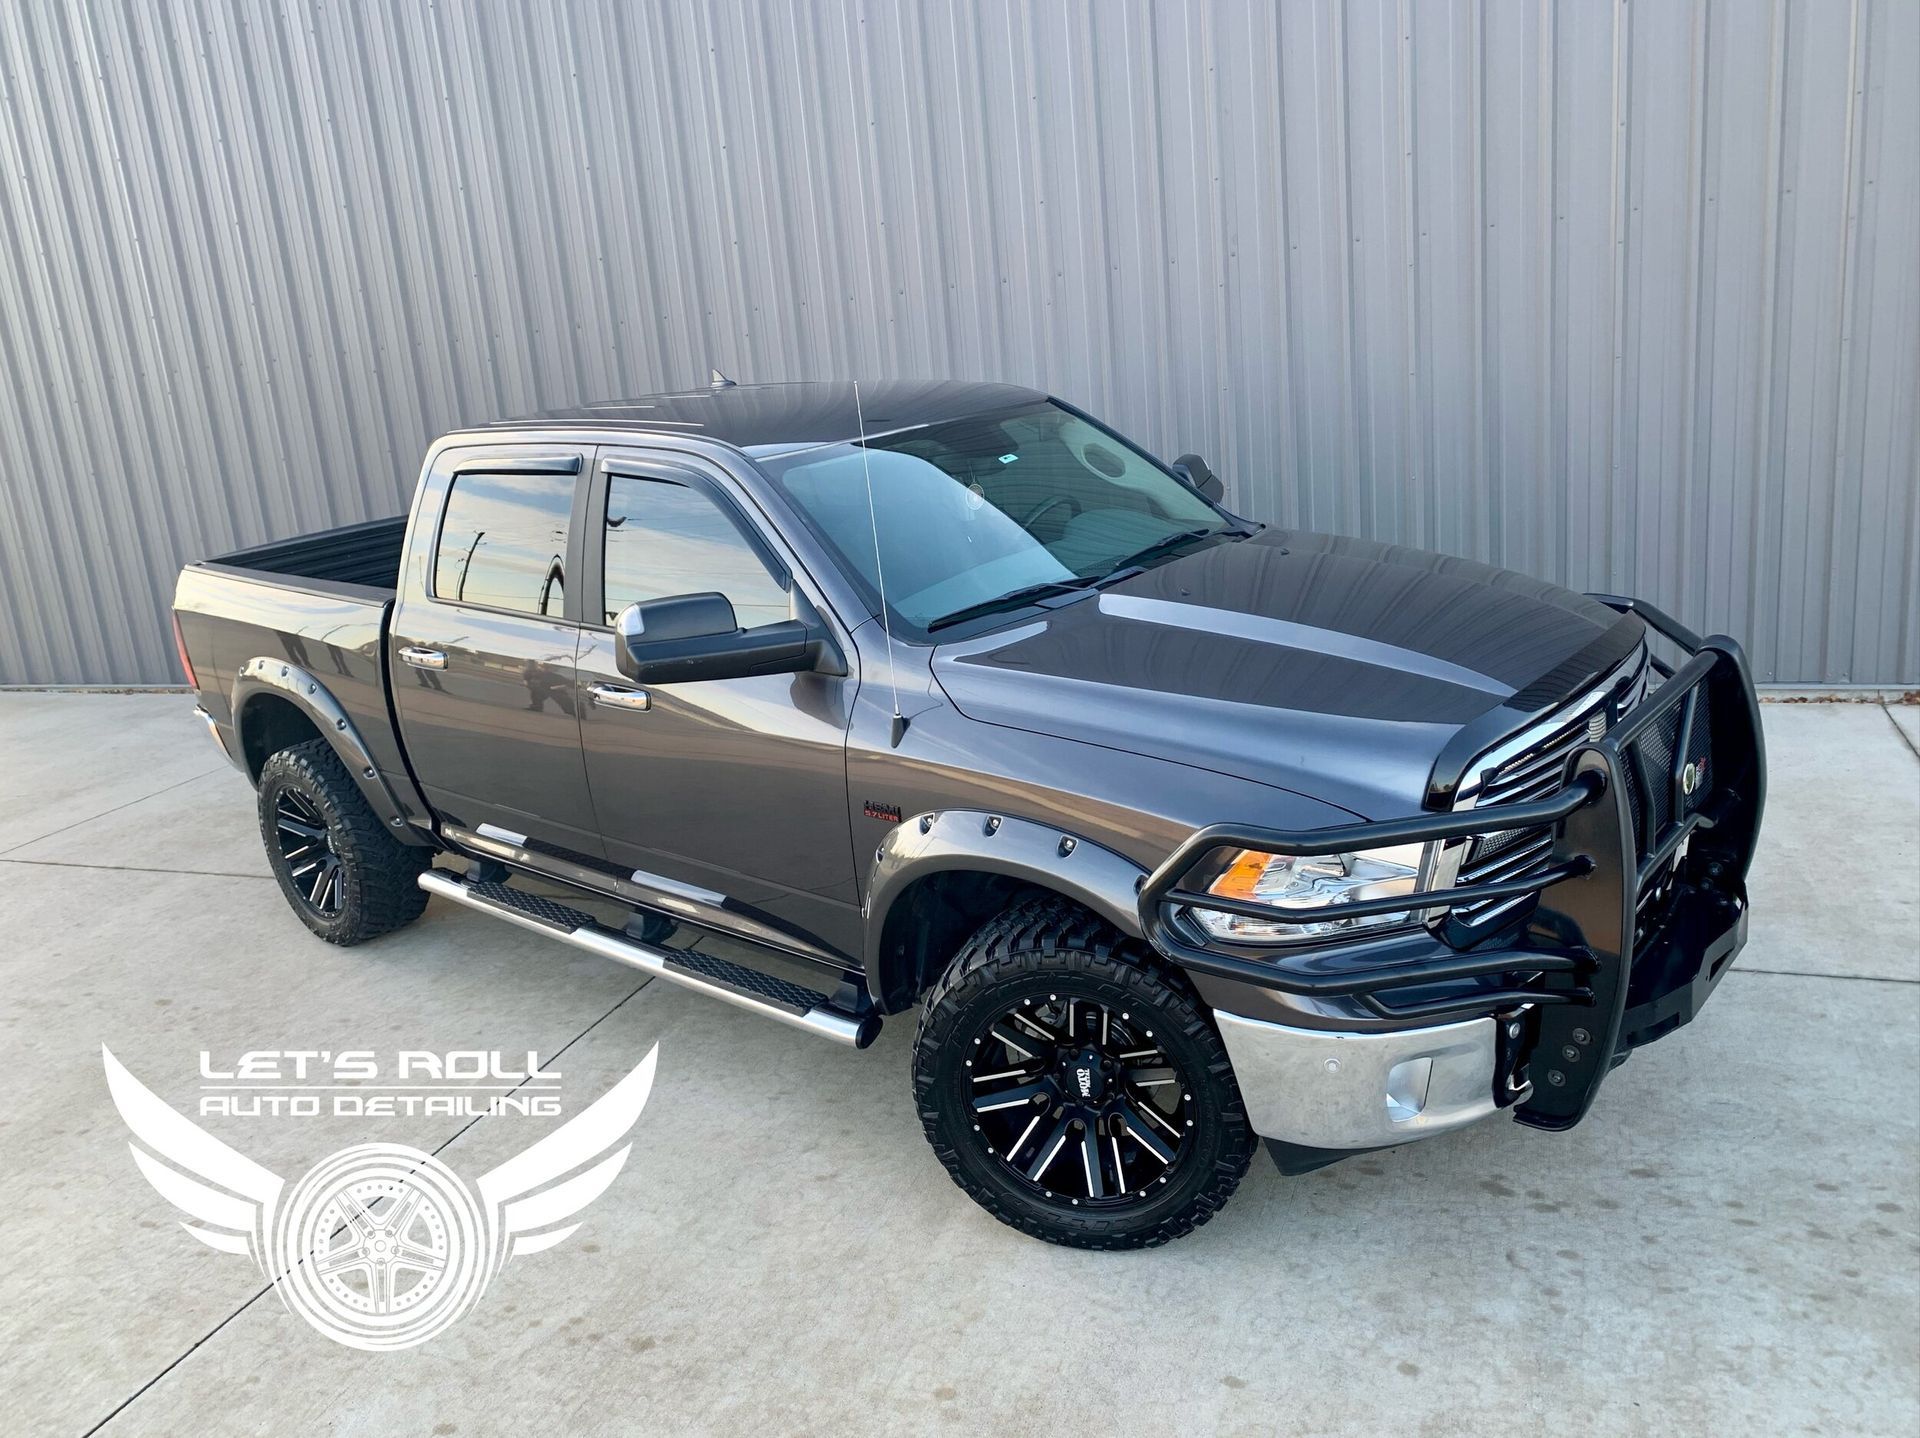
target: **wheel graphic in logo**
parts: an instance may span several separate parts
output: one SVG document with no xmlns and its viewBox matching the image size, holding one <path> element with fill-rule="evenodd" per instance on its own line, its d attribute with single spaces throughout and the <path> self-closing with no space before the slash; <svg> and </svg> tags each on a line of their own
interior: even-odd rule
<svg viewBox="0 0 1920 1438">
<path fill-rule="evenodd" d="M 286 1270 L 281 1289 L 293 1311 L 326 1334 L 363 1349 L 398 1349 L 425 1342 L 463 1315 L 484 1290 L 487 1278 L 485 1226 L 478 1202 L 455 1175 L 431 1155 L 400 1145 L 364 1144 L 332 1154 L 299 1181 L 282 1210 L 275 1244 Z"/>
<path fill-rule="evenodd" d="M 371 1142 L 335 1151 L 292 1184 L 176 1112 L 129 1073 L 103 1046 L 103 1061 L 113 1101 L 134 1135 L 133 1161 L 159 1194 L 187 1213 L 186 1232 L 217 1252 L 250 1256 L 293 1312 L 335 1342 L 365 1350 L 392 1351 L 424 1344 L 470 1311 L 495 1275 L 516 1258 L 551 1249 L 579 1230 L 579 1213 L 609 1188 L 632 1152 L 627 1138 L 651 1091 L 658 1047 L 581 1113 L 467 1184 L 436 1158 L 412 1147 Z"/>
</svg>

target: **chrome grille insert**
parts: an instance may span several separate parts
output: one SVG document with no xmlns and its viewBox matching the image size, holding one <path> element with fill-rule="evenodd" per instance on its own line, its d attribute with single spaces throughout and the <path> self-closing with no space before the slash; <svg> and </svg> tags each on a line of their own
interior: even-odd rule
<svg viewBox="0 0 1920 1438">
<path fill-rule="evenodd" d="M 1564 787 L 1574 750 L 1603 738 L 1613 723 L 1646 695 L 1648 653 L 1643 645 L 1601 685 L 1471 764 L 1456 811 L 1492 804 L 1519 802 L 1547 797 Z M 1463 842 L 1458 851 L 1455 887 L 1462 888 L 1525 876 L 1546 867 L 1551 857 L 1552 831 L 1547 828 L 1493 832 Z M 1451 912 L 1456 919 L 1479 925 L 1531 902 L 1533 895 L 1458 904 Z"/>
</svg>

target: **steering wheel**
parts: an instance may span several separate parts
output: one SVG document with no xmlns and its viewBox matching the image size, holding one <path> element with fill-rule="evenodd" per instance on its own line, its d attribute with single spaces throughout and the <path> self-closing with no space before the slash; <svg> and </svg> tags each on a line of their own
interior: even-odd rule
<svg viewBox="0 0 1920 1438">
<path fill-rule="evenodd" d="M 1030 531 L 1043 516 L 1051 512 L 1055 507 L 1063 505 L 1071 506 L 1074 502 L 1066 495 L 1055 494 L 1044 497 L 1023 516 L 1015 521 L 1019 526 Z"/>
</svg>

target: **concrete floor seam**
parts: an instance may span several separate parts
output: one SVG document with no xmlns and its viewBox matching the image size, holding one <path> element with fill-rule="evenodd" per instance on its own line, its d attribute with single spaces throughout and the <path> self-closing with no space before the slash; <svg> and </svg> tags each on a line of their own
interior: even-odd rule
<svg viewBox="0 0 1920 1438">
<path fill-rule="evenodd" d="M 217 877 L 272 882 L 272 875 L 244 873 L 235 871 L 211 871 L 128 865 L 92 864 L 75 861 L 49 860 L 25 858 L 11 858 L 0 854 L 0 864 L 83 869 L 116 872 L 165 874 L 189 877 Z"/>
<path fill-rule="evenodd" d="M 1914 741 L 1895 718 L 1889 706 L 1882 702 L 1880 708 L 1902 743 L 1918 762 L 1920 759 L 1920 747 L 1916 747 Z"/>
<path fill-rule="evenodd" d="M 92 1438 L 176 1368 L 273 1288 L 271 1281 L 253 1294 L 83 1434 L 81 1438 Z M 627 994 L 543 1061 L 542 1068 L 555 1061 L 621 1009 L 653 981 L 653 975 L 648 975 Z M 431 1151 L 437 1157 L 487 1116 L 483 1113 L 473 1117 Z M 530 1080 L 530 1075 L 514 1087 L 516 1091 Z"/>
<path fill-rule="evenodd" d="M 52 831 L 34 837 L 0 851 L 0 858 L 12 854 L 23 848 L 42 842 L 84 825 L 173 791 L 183 786 L 222 772 L 221 767 L 214 767 L 152 792 L 100 812 L 77 819 Z"/>
<path fill-rule="evenodd" d="M 1853 982 L 1884 983 L 1912 986 L 1920 986 L 1920 979 L 1847 974 L 1824 974 L 1805 971 L 1771 969 L 1737 965 L 1729 971 L 1730 975 L 1755 974 Z"/>
</svg>

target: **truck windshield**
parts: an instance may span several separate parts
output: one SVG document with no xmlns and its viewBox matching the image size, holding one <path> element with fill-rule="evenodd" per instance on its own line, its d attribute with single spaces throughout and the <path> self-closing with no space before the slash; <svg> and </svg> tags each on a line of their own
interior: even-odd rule
<svg viewBox="0 0 1920 1438">
<path fill-rule="evenodd" d="M 888 598 L 895 616 L 921 631 L 1006 596 L 1048 593 L 1099 580 L 1137 559 L 1176 552 L 1176 539 L 1201 537 L 1236 527 L 1189 487 L 1126 443 L 1057 405 L 1045 402 L 872 437 L 864 447 L 848 442 L 756 455 L 755 460 L 876 602 L 879 591 L 875 535 Z"/>
</svg>

